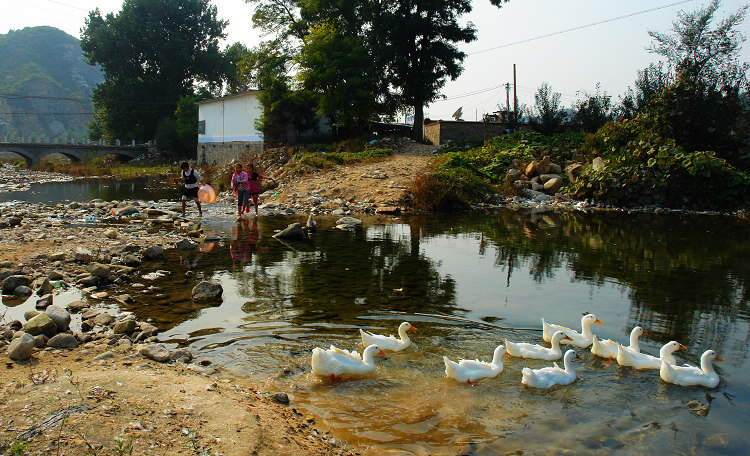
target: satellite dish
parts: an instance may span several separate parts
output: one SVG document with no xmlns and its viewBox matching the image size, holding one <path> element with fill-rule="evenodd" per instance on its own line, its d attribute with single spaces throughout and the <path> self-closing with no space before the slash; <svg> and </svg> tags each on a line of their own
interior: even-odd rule
<svg viewBox="0 0 750 456">
<path fill-rule="evenodd" d="M 456 121 L 461 120 L 462 112 L 462 107 L 459 107 L 452 115 L 452 116 Z"/>
</svg>

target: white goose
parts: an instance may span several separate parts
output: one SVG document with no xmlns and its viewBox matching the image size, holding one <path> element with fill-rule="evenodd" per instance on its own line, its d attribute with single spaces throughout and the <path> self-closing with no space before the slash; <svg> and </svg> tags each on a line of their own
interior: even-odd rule
<svg viewBox="0 0 750 456">
<path fill-rule="evenodd" d="M 560 368 L 555 362 L 552 367 L 547 367 L 533 370 L 527 367 L 522 369 L 522 378 L 521 382 L 527 386 L 539 388 L 549 388 L 555 385 L 566 385 L 575 381 L 577 377 L 572 365 L 572 361 L 576 356 L 575 351 L 571 349 L 566 352 L 564 356 L 564 369 Z"/>
<path fill-rule="evenodd" d="M 561 331 L 556 331 L 551 338 L 551 349 L 540 345 L 527 343 L 514 343 L 505 339 L 507 353 L 511 356 L 529 359 L 554 360 L 559 360 L 562 356 L 562 351 L 560 347 L 560 341 L 564 339 L 571 340 Z"/>
<path fill-rule="evenodd" d="M 599 341 L 594 334 L 592 341 L 591 352 L 595 355 L 604 358 L 613 359 L 617 357 L 617 342 L 607 339 Z M 622 347 L 626 350 L 635 353 L 640 353 L 639 341 L 638 339 L 640 336 L 645 334 L 640 326 L 636 326 L 631 330 L 630 337 L 630 343 L 629 347 Z"/>
<path fill-rule="evenodd" d="M 558 331 L 563 331 L 567 337 L 571 339 L 571 342 L 562 341 L 562 343 L 569 343 L 580 348 L 586 348 L 591 345 L 593 338 L 593 333 L 590 326 L 595 323 L 604 325 L 604 323 L 597 319 L 597 317 L 593 314 L 587 314 L 582 317 L 581 322 L 582 331 L 581 333 L 566 327 L 554 324 L 550 324 L 545 322 L 544 318 L 541 319 L 543 328 L 543 338 L 545 342 L 550 342 L 553 334 Z"/>
<path fill-rule="evenodd" d="M 637 369 L 659 369 L 663 360 L 672 365 L 676 364 L 676 360 L 673 354 L 675 351 L 687 348 L 675 341 L 671 341 L 663 346 L 660 350 L 660 357 L 656 357 L 647 354 L 630 352 L 618 343 L 618 350 L 616 359 L 619 365 L 633 367 Z"/>
<path fill-rule="evenodd" d="M 685 386 L 699 385 L 713 388 L 717 386 L 720 379 L 713 367 L 713 361 L 723 361 L 714 350 L 707 350 L 701 357 L 701 368 L 688 365 L 681 366 L 671 365 L 665 362 L 661 362 L 660 373 L 660 377 L 666 382 L 678 385 Z"/>
<path fill-rule="evenodd" d="M 357 352 L 337 348 L 332 345 L 328 350 L 317 347 L 313 349 L 311 362 L 312 370 L 316 375 L 325 377 L 330 376 L 333 381 L 338 377 L 360 377 L 368 374 L 374 370 L 374 366 L 373 355 L 380 350 L 378 346 L 373 344 L 365 348 L 361 357 Z"/>
<path fill-rule="evenodd" d="M 401 339 L 397 339 L 394 335 L 387 336 L 379 335 L 360 329 L 360 333 L 364 347 L 375 344 L 382 350 L 397 352 L 405 349 L 411 345 L 411 341 L 406 332 L 410 330 L 416 331 L 417 329 L 408 322 L 404 322 L 399 325 L 398 333 Z"/>
<path fill-rule="evenodd" d="M 446 377 L 451 378 L 459 382 L 473 382 L 483 378 L 493 378 L 503 371 L 504 367 L 502 359 L 506 352 L 504 345 L 499 345 L 494 351 L 491 363 L 475 360 L 470 360 L 462 359 L 457 362 L 452 361 L 445 356 L 442 357 L 445 365 L 445 373 Z"/>
</svg>

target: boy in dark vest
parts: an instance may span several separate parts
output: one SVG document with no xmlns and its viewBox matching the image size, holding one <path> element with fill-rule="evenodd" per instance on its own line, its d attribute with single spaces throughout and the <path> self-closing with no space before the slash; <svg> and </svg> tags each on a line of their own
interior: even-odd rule
<svg viewBox="0 0 750 456">
<path fill-rule="evenodd" d="M 181 179 L 183 183 L 182 192 L 182 213 L 184 218 L 186 211 L 186 204 L 188 199 L 192 198 L 195 202 L 199 212 L 198 218 L 202 218 L 202 209 L 200 201 L 198 198 L 198 191 L 200 186 L 203 185 L 203 180 L 198 171 L 191 167 L 188 162 L 181 162 L 181 178 L 175 178 L 175 182 Z"/>
</svg>

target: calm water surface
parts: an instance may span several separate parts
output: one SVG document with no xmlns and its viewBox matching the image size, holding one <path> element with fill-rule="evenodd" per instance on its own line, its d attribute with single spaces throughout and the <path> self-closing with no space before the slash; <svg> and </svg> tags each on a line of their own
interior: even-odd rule
<svg viewBox="0 0 750 456">
<path fill-rule="evenodd" d="M 192 254 L 170 252 L 164 262 L 151 265 L 143 273 L 165 268 L 173 273 L 123 290 L 137 297 L 137 304 L 125 309 L 160 326 L 163 342 L 188 347 L 234 372 L 255 378 L 272 391 L 288 391 L 297 407 L 318 418 L 318 424 L 375 453 L 400 454 L 613 454 L 744 454 L 750 442 L 748 351 L 750 287 L 750 227 L 731 218 L 704 216 L 600 214 L 529 214 L 507 211 L 487 215 L 366 221 L 365 228 L 353 233 L 332 230 L 333 219 L 319 219 L 320 230 L 310 243 L 283 243 L 270 237 L 274 231 L 287 225 L 291 219 L 263 217 L 254 222 L 235 224 L 216 207 L 204 226 L 223 240 Z M 631 328 L 640 324 L 648 334 L 641 343 L 642 350 L 655 355 L 662 344 L 675 339 L 688 347 L 681 360 L 695 364 L 704 350 L 713 347 L 726 362 L 716 364 L 723 381 L 713 390 L 662 383 L 656 371 L 639 371 L 619 367 L 580 348 L 575 363 L 580 378 L 573 384 L 548 391 L 521 386 L 521 367 L 543 367 L 550 362 L 505 358 L 505 370 L 496 378 L 469 385 L 446 381 L 441 356 L 488 359 L 502 339 L 541 343 L 541 318 L 576 328 L 585 312 L 594 312 L 606 325 L 594 328 L 598 336 L 626 342 Z M 361 349 L 357 328 L 393 334 L 401 321 L 409 321 L 419 330 L 411 335 L 416 346 L 387 358 L 376 357 L 377 371 L 364 379 L 333 383 L 315 378 L 309 367 L 311 350 L 316 346 Z M 196 305 L 190 299 L 190 289 L 201 278 L 219 281 L 224 287 L 224 301 L 215 307 Z M 711 404 L 706 417 L 691 413 L 689 401 Z M 10 308 L 10 314 L 21 313 L 27 303 Z"/>
</svg>

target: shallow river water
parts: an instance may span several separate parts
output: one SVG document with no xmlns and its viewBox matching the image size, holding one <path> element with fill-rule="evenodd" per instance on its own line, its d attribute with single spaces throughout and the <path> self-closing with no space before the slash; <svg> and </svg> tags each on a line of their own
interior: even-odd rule
<svg viewBox="0 0 750 456">
<path fill-rule="evenodd" d="M 294 219 L 264 217 L 238 224 L 215 206 L 203 227 L 223 240 L 190 255 L 171 251 L 164 262 L 151 264 L 142 274 L 165 268 L 173 273 L 124 288 L 138 303 L 125 308 L 161 327 L 161 341 L 187 347 L 238 374 L 250 376 L 264 384 L 267 391 L 287 391 L 297 407 L 354 444 L 385 454 L 654 454 L 745 454 L 750 443 L 748 344 L 750 336 L 750 227 L 732 218 L 667 214 L 535 214 L 507 211 L 490 214 L 365 221 L 365 228 L 352 233 L 332 229 L 335 219 L 321 217 L 316 237 L 308 243 L 281 243 L 270 236 Z M 593 356 L 588 350 L 578 348 L 575 363 L 579 377 L 573 385 L 539 391 L 520 384 L 522 366 L 541 367 L 552 363 L 506 357 L 504 371 L 496 378 L 469 385 L 446 380 L 441 357 L 490 359 L 495 346 L 506 339 L 541 343 L 541 319 L 580 329 L 580 317 L 590 311 L 606 324 L 593 328 L 598 336 L 626 342 L 631 328 L 640 324 L 649 335 L 642 337 L 641 350 L 655 355 L 662 344 L 675 339 L 688 347 L 679 359 L 696 365 L 703 351 L 713 347 L 725 361 L 715 365 L 722 381 L 716 389 L 674 386 L 660 381 L 658 371 L 636 371 Z M 414 346 L 404 352 L 376 359 L 376 371 L 364 379 L 332 383 L 315 377 L 309 369 L 311 348 L 331 346 L 361 350 L 358 328 L 391 335 L 404 320 L 419 328 L 411 334 Z M 224 302 L 215 306 L 198 306 L 190 300 L 190 288 L 201 278 L 218 281 L 224 286 Z M 27 303 L 10 308 L 10 314 L 21 313 Z M 698 414 L 692 401 L 710 406 Z M 78 299 L 69 291 L 64 299 Z"/>
</svg>

